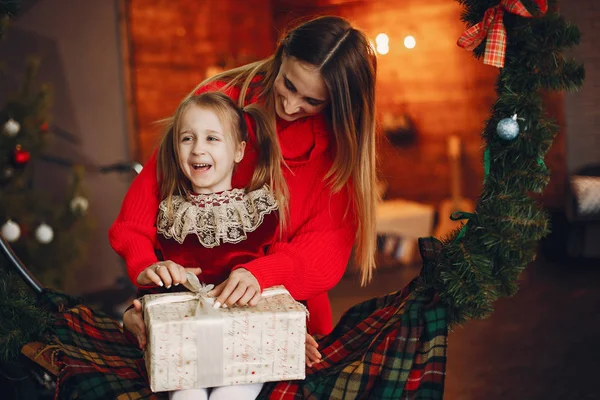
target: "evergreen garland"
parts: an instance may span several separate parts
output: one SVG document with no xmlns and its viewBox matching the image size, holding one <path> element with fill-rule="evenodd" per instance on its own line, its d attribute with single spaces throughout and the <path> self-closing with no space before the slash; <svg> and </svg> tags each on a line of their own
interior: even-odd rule
<svg viewBox="0 0 600 400">
<path fill-rule="evenodd" d="M 542 97 L 544 91 L 574 91 L 581 87 L 584 77 L 583 65 L 564 57 L 563 51 L 578 45 L 580 33 L 577 27 L 569 23 L 557 12 L 555 0 L 550 0 L 548 10 L 543 17 L 525 18 L 506 12 L 504 16 L 507 38 L 505 65 L 500 71 L 496 85 L 497 99 L 494 103 L 482 134 L 485 143 L 484 160 L 486 176 L 474 215 L 463 215 L 469 219 L 464 226 L 446 238 L 431 281 L 447 308 L 451 325 L 489 316 L 493 309 L 493 303 L 500 297 L 513 295 L 517 290 L 517 280 L 522 271 L 535 258 L 538 241 L 549 232 L 548 217 L 531 195 L 542 192 L 549 180 L 550 174 L 543 161 L 558 130 L 556 125 L 544 112 Z M 486 9 L 500 4 L 499 0 L 457 0 L 465 8 L 461 19 L 470 27 L 482 20 Z M 496 126 L 501 119 L 509 118 L 517 113 L 520 133 L 513 141 L 504 140 L 497 135 Z M 522 4 L 534 15 L 539 15 L 539 8 L 533 0 L 521 0 Z M 475 57 L 481 58 L 485 49 L 485 40 L 473 52 Z"/>
</svg>

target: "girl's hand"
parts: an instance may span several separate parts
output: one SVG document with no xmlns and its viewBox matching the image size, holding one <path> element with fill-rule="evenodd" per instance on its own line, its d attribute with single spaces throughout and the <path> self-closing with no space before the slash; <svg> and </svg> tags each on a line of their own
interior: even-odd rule
<svg viewBox="0 0 600 400">
<path fill-rule="evenodd" d="M 305 358 L 307 367 L 312 367 L 314 363 L 317 363 L 321 361 L 321 355 L 317 349 L 318 348 L 318 344 L 314 338 L 309 334 L 307 333 L 305 342 L 306 348 L 306 353 Z"/>
<path fill-rule="evenodd" d="M 209 295 L 216 298 L 214 305 L 215 308 L 237 305 L 243 306 L 247 305 L 254 306 L 258 303 L 261 298 L 261 291 L 259 283 L 252 273 L 242 267 L 231 272 L 227 279 L 212 290 Z"/>
<path fill-rule="evenodd" d="M 200 268 L 186 268 L 170 260 L 165 260 L 151 265 L 145 269 L 137 276 L 137 285 L 145 286 L 154 284 L 158 286 L 164 286 L 168 289 L 173 285 L 177 286 L 186 282 L 187 281 L 186 272 L 191 272 L 197 275 L 202 272 Z"/>
<path fill-rule="evenodd" d="M 123 322 L 124 328 L 130 332 L 136 337 L 138 342 L 141 349 L 144 350 L 147 342 L 145 324 L 143 318 L 142 309 L 142 305 L 139 300 L 135 299 L 133 302 L 133 308 L 129 309 L 124 313 L 123 318 Z"/>
</svg>

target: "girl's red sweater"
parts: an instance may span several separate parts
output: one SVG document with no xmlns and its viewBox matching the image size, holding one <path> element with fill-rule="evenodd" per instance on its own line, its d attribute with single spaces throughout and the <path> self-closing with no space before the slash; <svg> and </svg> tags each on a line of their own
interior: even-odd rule
<svg viewBox="0 0 600 400">
<path fill-rule="evenodd" d="M 277 120 L 277 131 L 285 162 L 284 173 L 289 189 L 289 218 L 287 228 L 268 249 L 266 255 L 243 264 L 232 266 L 232 269 L 245 268 L 255 276 L 262 288 L 283 284 L 297 301 L 305 301 L 310 312 L 309 331 L 315 334 L 328 334 L 332 329 L 332 314 L 327 292 L 339 282 L 346 268 L 355 239 L 356 227 L 355 214 L 352 205 L 349 185 L 337 193 L 333 193 L 325 179 L 333 160 L 335 140 L 324 115 L 320 114 L 290 122 Z M 124 199 L 120 213 L 108 232 L 112 248 L 125 259 L 129 276 L 134 283 L 141 271 L 159 260 L 154 249 L 158 249 L 156 221 L 160 200 L 156 168 L 156 152 L 155 151 L 139 175 L 135 178 Z M 251 128 L 250 136 L 245 157 L 237 167 L 233 181 L 233 187 L 243 187 L 249 182 L 256 164 L 255 136 Z M 221 89 L 225 83 L 217 82 L 200 89 L 197 93 Z M 237 101 L 240 91 L 236 88 L 230 88 L 224 92 Z"/>
</svg>

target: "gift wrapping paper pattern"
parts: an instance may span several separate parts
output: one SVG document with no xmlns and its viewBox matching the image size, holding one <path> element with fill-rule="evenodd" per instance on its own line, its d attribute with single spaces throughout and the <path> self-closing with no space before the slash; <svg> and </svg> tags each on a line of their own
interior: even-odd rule
<svg viewBox="0 0 600 400">
<path fill-rule="evenodd" d="M 150 300 L 165 296 L 191 296 L 185 292 L 144 296 L 144 313 L 148 336 L 148 342 L 145 358 L 151 388 L 155 392 L 184 389 L 285 380 L 305 379 L 305 357 L 306 309 L 288 294 L 263 297 L 256 307 L 238 307 L 215 309 L 203 299 L 198 303 L 197 299 L 172 303 L 152 304 Z"/>
</svg>

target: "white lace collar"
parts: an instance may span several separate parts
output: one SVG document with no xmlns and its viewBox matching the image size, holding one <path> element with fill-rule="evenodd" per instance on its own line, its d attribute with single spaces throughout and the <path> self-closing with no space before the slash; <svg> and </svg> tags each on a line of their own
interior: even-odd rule
<svg viewBox="0 0 600 400">
<path fill-rule="evenodd" d="M 277 209 L 278 205 L 270 189 L 266 185 L 261 188 L 247 193 L 244 189 L 234 189 L 220 193 L 208 194 L 190 194 L 185 198 L 181 196 L 173 196 L 172 202 L 173 218 L 169 219 L 167 215 L 167 204 L 164 200 L 160 203 L 157 221 L 157 232 L 182 244 L 188 234 L 196 234 L 201 245 L 208 248 L 216 247 L 223 243 L 239 243 L 247 238 L 247 233 L 255 230 L 262 224 L 264 216 Z"/>
</svg>

